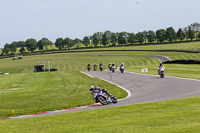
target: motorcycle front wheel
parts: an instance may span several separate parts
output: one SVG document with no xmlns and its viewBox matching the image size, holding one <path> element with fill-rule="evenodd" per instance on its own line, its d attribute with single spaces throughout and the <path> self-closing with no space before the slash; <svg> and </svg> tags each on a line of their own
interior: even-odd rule
<svg viewBox="0 0 200 133">
<path fill-rule="evenodd" d="M 97 99 L 102 105 L 104 105 L 108 104 L 105 98 L 101 96 L 98 96 Z"/>
<path fill-rule="evenodd" d="M 116 98 L 114 97 L 115 96 L 111 97 L 112 101 L 114 104 L 118 102 Z"/>
<path fill-rule="evenodd" d="M 114 73 L 115 70 L 113 68 L 112 72 Z"/>
</svg>

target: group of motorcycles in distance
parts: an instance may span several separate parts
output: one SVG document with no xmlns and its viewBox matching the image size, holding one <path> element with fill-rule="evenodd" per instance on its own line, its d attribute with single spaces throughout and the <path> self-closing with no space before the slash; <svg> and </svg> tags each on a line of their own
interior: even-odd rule
<svg viewBox="0 0 200 133">
<path fill-rule="evenodd" d="M 108 68 L 108 69 L 114 73 L 115 71 L 116 66 L 115 65 L 114 63 L 109 63 Z M 120 70 L 122 74 L 123 73 L 125 68 L 124 63 L 123 65 L 123 61 L 120 66 Z M 99 68 L 100 71 L 103 71 L 103 65 L 104 64 L 100 63 Z M 95 63 L 93 67 L 94 71 L 97 71 L 97 66 Z M 90 66 L 92 65 L 88 64 L 87 69 L 89 71 L 90 71 L 92 67 Z"/>
<path fill-rule="evenodd" d="M 109 104 L 112 103 L 116 103 L 118 102 L 116 98 L 114 98 L 116 97 L 106 91 L 106 89 L 98 89 L 101 87 L 97 87 L 91 86 L 90 89 L 91 93 L 93 97 L 97 103 L 99 102 L 103 105 Z M 164 78 L 165 68 L 162 64 L 161 62 L 160 65 L 158 67 L 158 73 L 160 76 L 160 78 Z M 109 70 L 113 72 L 114 74 L 115 69 L 115 65 L 114 63 L 110 63 L 108 66 Z M 122 74 L 123 73 L 125 68 L 123 62 L 122 63 L 120 66 L 120 70 Z M 99 66 L 100 71 L 103 71 L 103 65 L 101 62 Z M 89 63 L 87 67 L 88 71 L 92 70 L 91 69 L 91 65 Z M 98 70 L 97 69 L 97 65 L 95 63 L 94 65 L 94 71 Z"/>
<path fill-rule="evenodd" d="M 158 67 L 158 75 L 160 75 L 160 78 L 164 78 L 165 70 L 165 68 L 162 64 L 161 62 L 160 65 Z M 116 66 L 115 65 L 114 63 L 110 63 L 109 62 L 108 69 L 114 73 L 115 71 Z M 124 64 L 122 63 L 124 62 L 122 62 L 119 69 L 120 69 L 121 73 L 123 73 L 125 68 Z M 100 71 L 103 71 L 103 65 L 104 64 L 100 63 L 99 68 Z M 88 64 L 87 69 L 89 72 L 91 70 L 91 66 L 92 65 Z M 97 66 L 95 63 L 93 67 L 94 71 L 97 71 Z"/>
</svg>

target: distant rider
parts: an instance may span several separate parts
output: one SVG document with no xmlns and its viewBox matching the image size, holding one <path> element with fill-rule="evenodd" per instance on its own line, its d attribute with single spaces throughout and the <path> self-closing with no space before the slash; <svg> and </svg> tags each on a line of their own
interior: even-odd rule
<svg viewBox="0 0 200 133">
<path fill-rule="evenodd" d="M 125 67 L 123 61 L 120 66 L 121 67 Z"/>
<path fill-rule="evenodd" d="M 104 64 L 100 63 L 99 68 L 102 72 L 103 69 L 103 65 Z"/>
<path fill-rule="evenodd" d="M 97 69 L 97 66 L 98 65 L 94 64 L 94 71 L 98 70 Z"/>
<path fill-rule="evenodd" d="M 89 63 L 87 67 L 88 71 L 90 71 L 91 67 L 91 65 Z"/>
<path fill-rule="evenodd" d="M 112 66 L 111 61 L 108 66 L 109 70 L 111 71 L 112 70 Z"/>
<path fill-rule="evenodd" d="M 115 68 L 115 63 L 113 61 L 112 66 L 112 68 Z"/>
<path fill-rule="evenodd" d="M 160 76 L 160 70 L 161 68 L 165 68 L 162 64 L 161 62 L 160 65 L 158 67 L 158 73 Z"/>
</svg>

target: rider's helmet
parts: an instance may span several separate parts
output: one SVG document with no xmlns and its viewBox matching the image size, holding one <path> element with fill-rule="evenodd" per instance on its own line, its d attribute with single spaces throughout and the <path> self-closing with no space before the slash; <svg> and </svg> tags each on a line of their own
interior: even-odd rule
<svg viewBox="0 0 200 133">
<path fill-rule="evenodd" d="M 162 66 L 162 63 L 160 63 L 160 66 Z"/>
<path fill-rule="evenodd" d="M 89 89 L 90 91 L 94 90 L 94 86 L 93 85 L 89 87 Z"/>
<path fill-rule="evenodd" d="M 106 89 L 102 89 L 103 92 L 106 93 L 107 93 L 107 90 Z"/>
</svg>

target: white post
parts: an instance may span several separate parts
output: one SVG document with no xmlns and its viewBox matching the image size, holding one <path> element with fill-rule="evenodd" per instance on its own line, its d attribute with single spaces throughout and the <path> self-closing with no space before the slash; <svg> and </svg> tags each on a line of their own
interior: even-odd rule
<svg viewBox="0 0 200 133">
<path fill-rule="evenodd" d="M 50 61 L 48 61 L 48 67 L 50 73 Z"/>
</svg>

